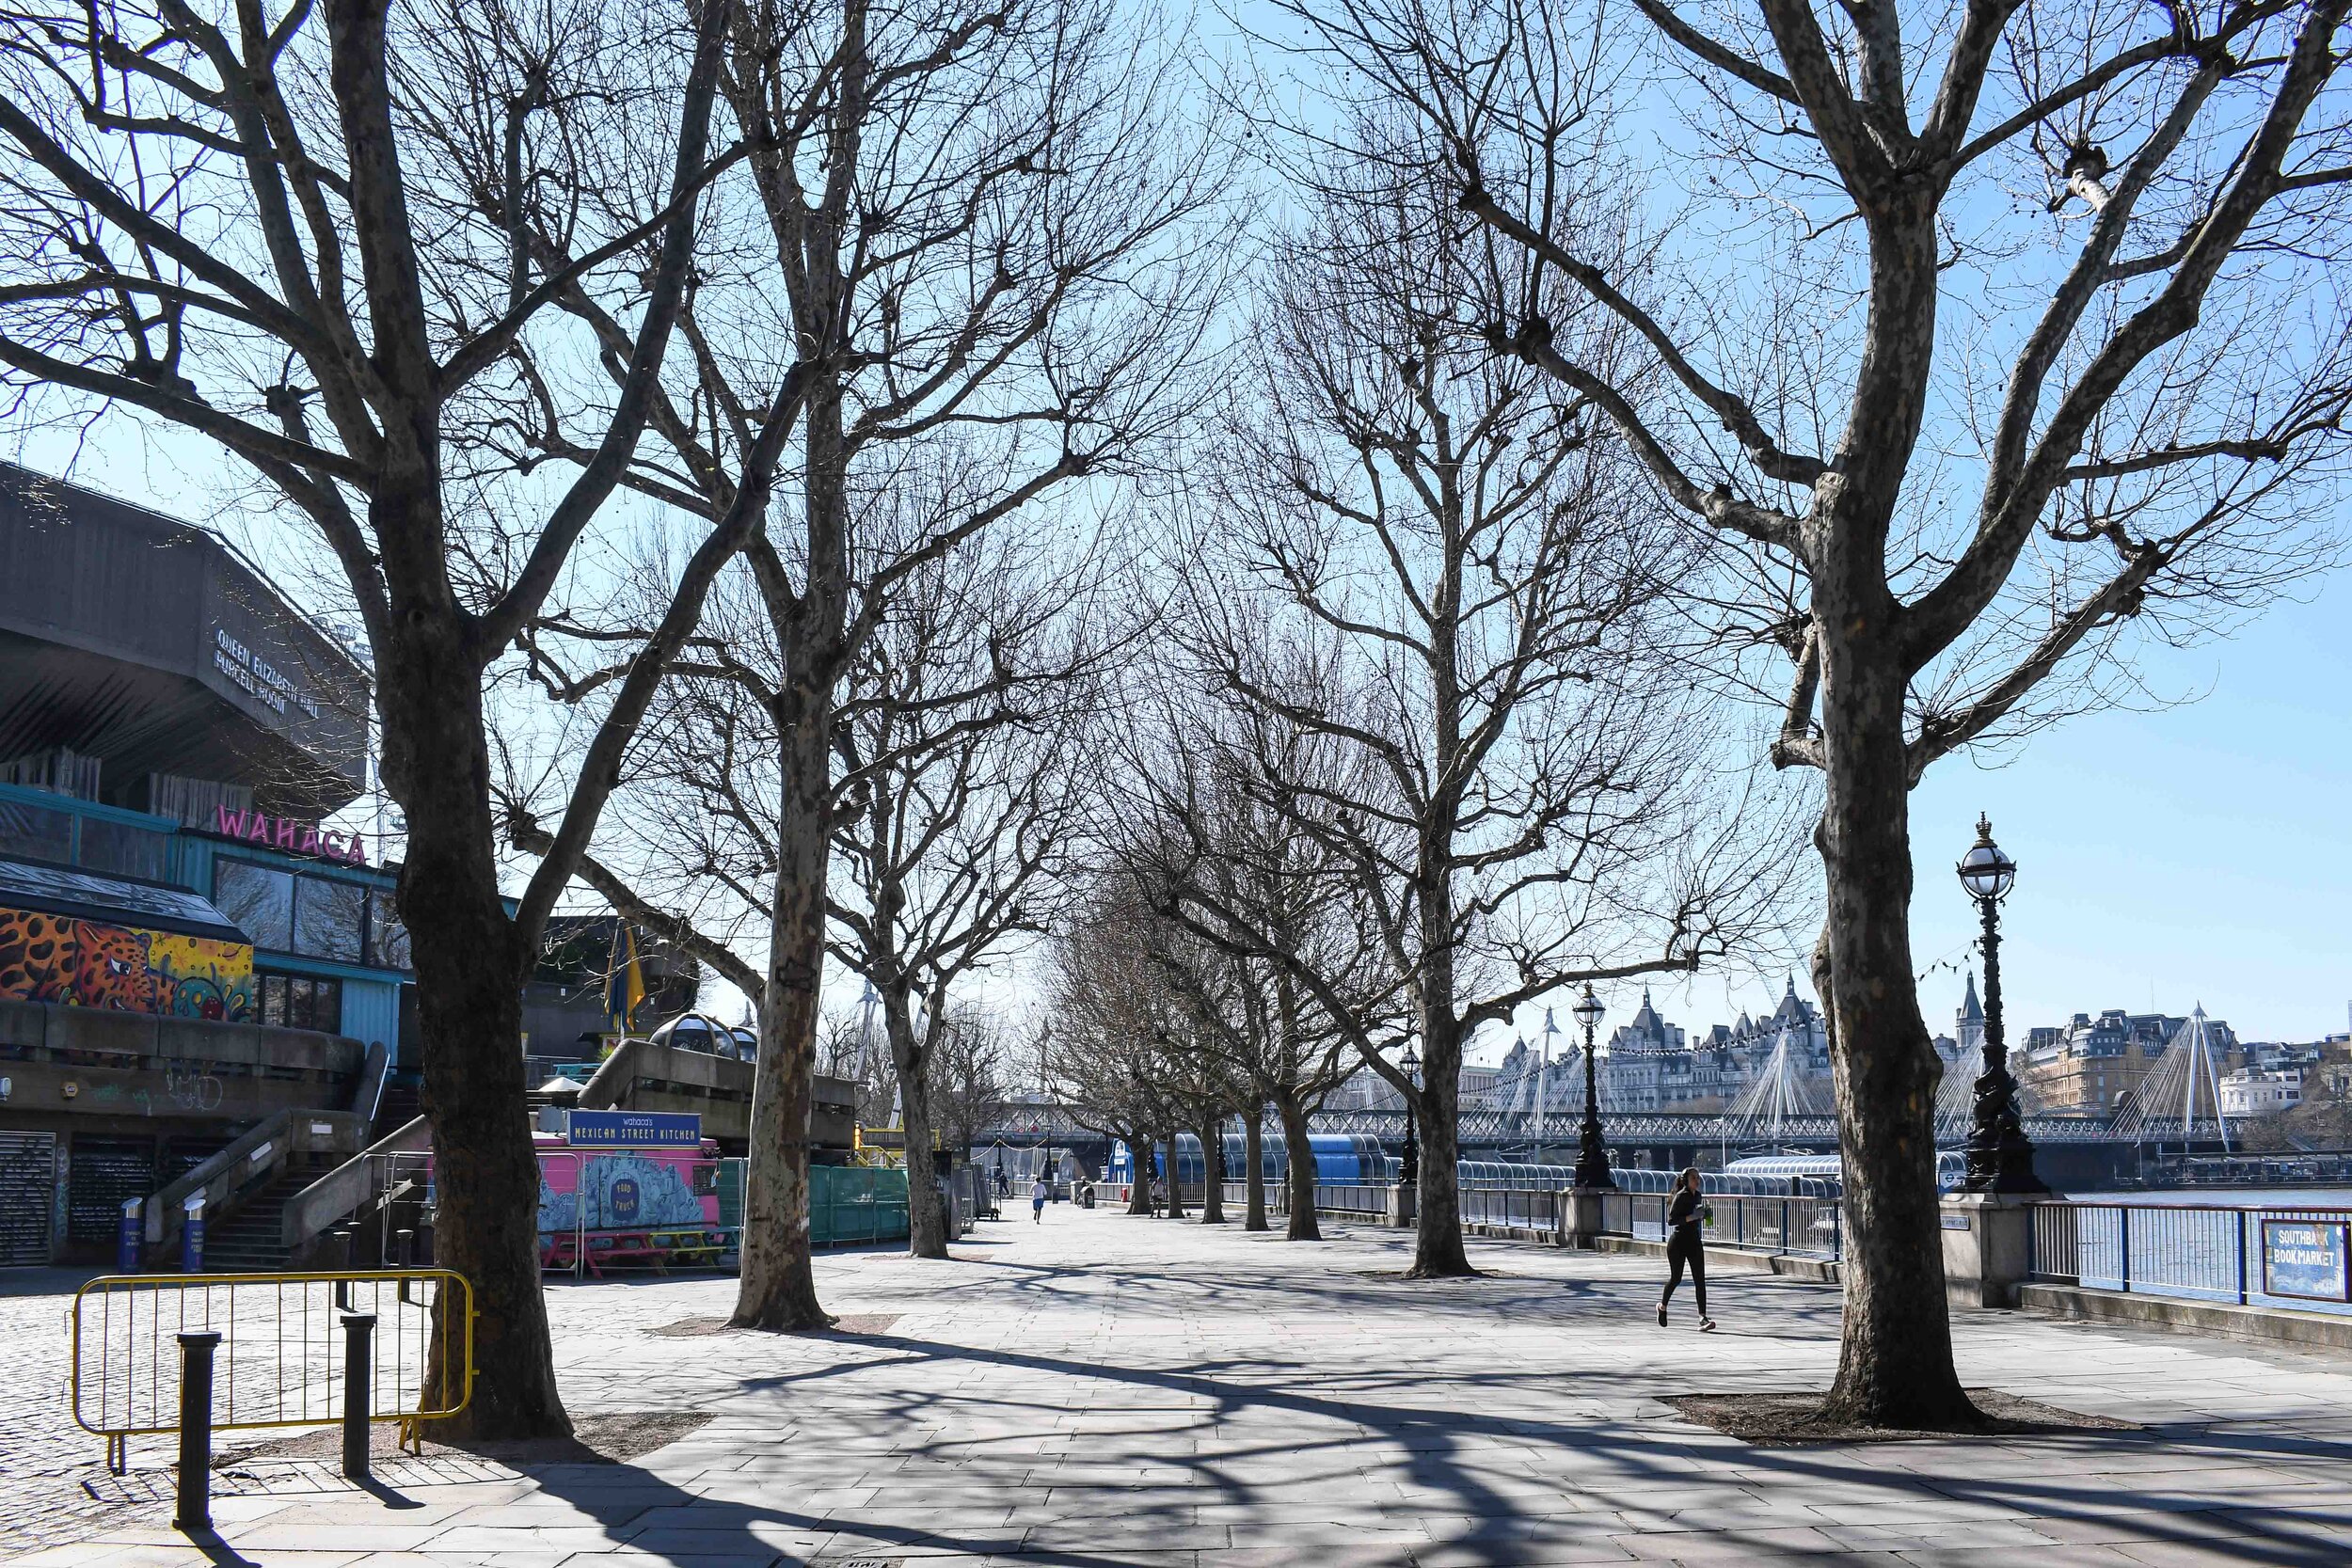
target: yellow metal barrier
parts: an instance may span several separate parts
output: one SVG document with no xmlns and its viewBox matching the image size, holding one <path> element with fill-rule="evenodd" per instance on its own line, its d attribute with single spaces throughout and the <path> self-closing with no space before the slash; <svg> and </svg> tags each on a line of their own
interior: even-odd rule
<svg viewBox="0 0 2352 1568">
<path fill-rule="evenodd" d="M 108 1465 L 119 1474 L 127 1462 L 128 1438 L 179 1431 L 181 1357 L 176 1335 L 212 1330 L 222 1336 L 215 1361 L 215 1431 L 329 1425 L 342 1420 L 344 1389 L 343 1314 L 374 1315 L 369 1382 L 371 1420 L 398 1422 L 405 1446 L 420 1442 L 421 1422 L 456 1415 L 469 1403 L 473 1383 L 474 1307 L 469 1282 L 449 1269 L 402 1269 L 285 1274 L 108 1275 L 90 1280 L 74 1296 L 71 1319 L 72 1414 L 77 1425 L 106 1439 Z M 430 1361 L 437 1318 L 446 1323 L 447 1352 L 437 1369 Z"/>
</svg>

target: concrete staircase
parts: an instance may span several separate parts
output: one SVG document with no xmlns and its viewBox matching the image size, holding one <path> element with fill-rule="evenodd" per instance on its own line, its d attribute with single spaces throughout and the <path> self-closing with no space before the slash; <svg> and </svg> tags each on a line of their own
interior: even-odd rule
<svg viewBox="0 0 2352 1568">
<path fill-rule="evenodd" d="M 281 1273 L 291 1266 L 291 1251 L 282 1239 L 283 1212 L 286 1203 L 338 1163 L 331 1155 L 311 1154 L 289 1162 L 267 1185 L 243 1198 L 232 1212 L 216 1226 L 207 1225 L 203 1262 L 206 1273 Z"/>
<path fill-rule="evenodd" d="M 380 1139 L 405 1126 L 421 1114 L 421 1096 L 418 1085 L 389 1082 L 384 1087 L 369 1135 L 371 1142 Z"/>
</svg>

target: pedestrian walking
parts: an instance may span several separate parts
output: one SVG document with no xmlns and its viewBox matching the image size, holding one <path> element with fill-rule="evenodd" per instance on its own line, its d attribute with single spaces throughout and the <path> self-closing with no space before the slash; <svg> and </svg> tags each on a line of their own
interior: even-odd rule
<svg viewBox="0 0 2352 1568">
<path fill-rule="evenodd" d="M 1703 1201 L 1701 1175 L 1695 1167 L 1686 1168 L 1677 1179 L 1667 1214 L 1668 1232 L 1667 1256 L 1670 1273 L 1658 1307 L 1658 1322 L 1662 1328 L 1668 1322 L 1668 1305 L 1688 1265 L 1694 1291 L 1701 1332 L 1712 1332 L 1717 1324 L 1708 1316 L 1702 1226 L 1711 1219 L 1711 1209 Z"/>
<path fill-rule="evenodd" d="M 1051 1194 L 1051 1188 L 1044 1175 L 1041 1173 L 1036 1180 L 1032 1191 L 1033 1223 L 1041 1224 L 1042 1214 Z"/>
</svg>

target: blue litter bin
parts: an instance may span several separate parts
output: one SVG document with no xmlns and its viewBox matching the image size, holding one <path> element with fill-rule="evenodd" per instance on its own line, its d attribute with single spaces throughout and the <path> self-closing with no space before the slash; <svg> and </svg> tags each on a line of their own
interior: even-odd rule
<svg viewBox="0 0 2352 1568">
<path fill-rule="evenodd" d="M 123 1200 L 118 1233 L 117 1273 L 135 1274 L 139 1271 L 143 1205 L 144 1199 L 135 1197 Z"/>
<path fill-rule="evenodd" d="M 201 1194 L 186 1199 L 183 1206 L 183 1273 L 202 1273 L 204 1240 L 204 1202 Z"/>
</svg>

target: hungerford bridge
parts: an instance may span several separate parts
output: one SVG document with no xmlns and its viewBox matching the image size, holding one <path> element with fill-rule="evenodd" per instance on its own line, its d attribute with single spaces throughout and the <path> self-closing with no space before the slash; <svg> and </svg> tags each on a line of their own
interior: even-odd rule
<svg viewBox="0 0 2352 1568">
<path fill-rule="evenodd" d="M 1616 1163 L 1661 1168 L 1761 1152 L 1835 1152 L 1838 1147 L 1835 1118 L 1825 1115 L 1786 1115 L 1764 1119 L 1742 1115 L 1604 1113 L 1605 1136 Z M 2223 1152 L 2237 1146 L 2236 1126 L 2213 1117 L 2095 1119 L 2082 1117 L 2028 1116 L 2023 1126 L 2039 1151 L 2037 1170 L 2053 1184 L 2089 1186 L 2136 1170 L 2143 1155 Z M 1466 1110 L 1457 1117 L 1459 1146 L 1465 1157 L 1555 1164 L 1573 1163 L 1581 1106 L 1556 1108 L 1540 1125 L 1531 1111 Z M 1097 1172 L 1109 1152 L 1104 1134 L 1084 1126 L 1062 1106 L 1020 1105 L 980 1134 L 974 1148 L 1049 1146 L 1068 1151 Z M 1406 1120 L 1400 1110 L 1326 1110 L 1310 1118 L 1312 1132 L 1369 1134 L 1394 1153 L 1403 1148 Z M 1957 1147 L 1966 1137 L 1966 1127 L 1939 1127 L 1940 1140 Z M 1265 1135 L 1279 1140 L 1280 1128 L 1269 1119 Z"/>
</svg>

